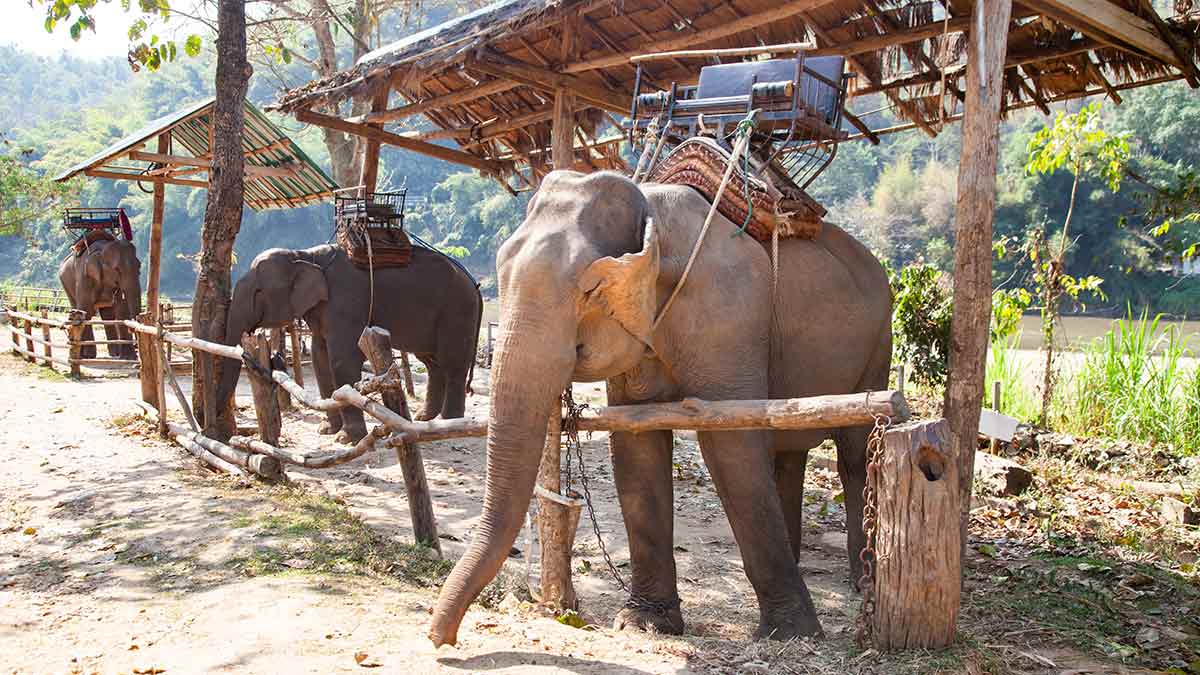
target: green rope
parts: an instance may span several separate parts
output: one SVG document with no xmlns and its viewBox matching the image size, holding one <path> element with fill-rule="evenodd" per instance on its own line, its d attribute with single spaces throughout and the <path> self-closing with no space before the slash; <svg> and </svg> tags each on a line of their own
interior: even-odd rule
<svg viewBox="0 0 1200 675">
<path fill-rule="evenodd" d="M 751 197 L 750 174 L 750 148 L 748 144 L 741 156 L 744 198 L 747 208 L 747 215 L 743 224 L 732 233 L 731 237 L 739 236 L 745 233 L 753 217 L 753 205 Z M 754 118 L 753 112 L 737 124 L 734 134 L 735 139 L 739 138 L 744 135 L 752 134 L 756 126 Z"/>
</svg>

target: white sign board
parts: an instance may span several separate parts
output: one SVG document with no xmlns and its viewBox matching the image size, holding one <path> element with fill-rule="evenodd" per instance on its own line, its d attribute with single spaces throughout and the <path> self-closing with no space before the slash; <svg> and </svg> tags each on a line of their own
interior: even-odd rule
<svg viewBox="0 0 1200 675">
<path fill-rule="evenodd" d="M 1002 441 L 1011 441 L 1020 422 L 1016 419 L 985 408 L 981 410 L 979 429 L 980 434 Z"/>
</svg>

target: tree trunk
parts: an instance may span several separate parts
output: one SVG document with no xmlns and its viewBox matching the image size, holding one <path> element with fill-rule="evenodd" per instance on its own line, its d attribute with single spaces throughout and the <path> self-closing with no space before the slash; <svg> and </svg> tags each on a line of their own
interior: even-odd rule
<svg viewBox="0 0 1200 675">
<path fill-rule="evenodd" d="M 231 269 L 234 244 L 241 222 L 244 193 L 244 161 L 242 147 L 244 116 L 244 100 L 251 70 L 246 51 L 245 4 L 243 0 L 218 0 L 217 63 L 215 89 L 217 93 L 212 122 L 212 162 L 209 192 L 201 239 L 200 267 L 193 304 L 192 327 L 194 337 L 221 343 L 225 338 L 227 314 L 231 296 Z M 235 431 L 231 398 L 226 410 L 217 411 L 216 385 L 223 361 L 205 352 L 193 352 L 198 371 L 196 380 L 200 403 L 196 407 L 206 436 L 226 441 Z"/>
<path fill-rule="evenodd" d="M 995 0 L 975 3 L 968 42 L 967 85 L 962 132 L 962 144 L 958 184 L 955 230 L 956 236 L 953 305 L 949 361 L 950 371 L 946 389 L 944 411 L 950 426 L 951 447 L 961 462 L 958 472 L 962 493 L 960 502 L 962 545 L 966 545 L 973 472 L 980 412 L 983 398 L 986 354 L 991 308 L 992 230 L 995 202 L 999 119 L 1004 93 L 1002 82 L 1012 0 Z"/>
</svg>

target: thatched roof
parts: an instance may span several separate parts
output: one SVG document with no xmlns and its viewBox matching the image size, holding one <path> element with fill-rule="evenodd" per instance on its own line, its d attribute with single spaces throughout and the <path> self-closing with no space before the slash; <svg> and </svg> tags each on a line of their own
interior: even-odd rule
<svg viewBox="0 0 1200 675">
<path fill-rule="evenodd" d="M 624 167 L 613 134 L 616 118 L 627 112 L 634 79 L 633 55 L 684 48 L 728 48 L 810 41 L 818 47 L 813 53 L 843 55 L 857 75 L 850 96 L 882 94 L 897 116 L 933 135 L 961 113 L 972 0 L 653 0 L 504 0 L 367 54 L 353 68 L 283 94 L 274 108 L 295 113 L 301 120 L 324 124 L 501 174 L 529 166 L 532 175 L 520 177 L 530 185 L 547 169 L 555 88 L 568 89 L 578 100 L 576 160 L 596 168 Z M 1006 70 L 1006 110 L 1097 94 L 1118 98 L 1121 90 L 1184 77 L 1200 85 L 1196 61 L 1198 14 L 1194 6 L 1179 6 L 1177 16 L 1162 19 L 1147 0 L 1020 0 L 1014 5 Z M 387 85 L 404 98 L 387 109 L 345 120 L 317 112 L 353 98 L 367 98 Z M 679 58 L 645 64 L 650 86 L 693 83 L 705 59 Z M 405 135 L 363 129 L 368 122 L 380 125 L 417 114 L 425 114 L 437 130 Z M 887 129 L 873 129 L 868 121 L 848 115 L 847 130 L 874 140 Z M 450 139 L 459 150 L 436 147 L 429 141 Z"/>
</svg>

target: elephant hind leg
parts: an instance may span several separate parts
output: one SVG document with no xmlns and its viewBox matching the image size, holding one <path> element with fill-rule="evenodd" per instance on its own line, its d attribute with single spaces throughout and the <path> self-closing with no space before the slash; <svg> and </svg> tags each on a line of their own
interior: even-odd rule
<svg viewBox="0 0 1200 675">
<path fill-rule="evenodd" d="M 423 421 L 434 419 L 442 412 L 447 398 L 447 384 L 448 374 L 446 369 L 429 360 L 422 358 L 422 362 L 427 366 L 427 382 L 424 405 L 418 416 L 418 420 Z"/>
<path fill-rule="evenodd" d="M 799 562 L 802 539 L 805 477 L 808 450 L 777 449 L 775 457 L 775 472 L 776 484 L 787 527 L 789 541 L 794 559 Z"/>
<path fill-rule="evenodd" d="M 443 400 L 440 408 L 442 419 L 462 418 L 465 414 L 465 405 L 467 393 L 467 381 L 469 369 L 454 368 L 444 370 L 444 376 L 445 382 Z"/>
<path fill-rule="evenodd" d="M 837 448 L 837 466 L 840 479 L 843 486 L 846 517 L 847 547 L 851 585 L 856 588 L 862 573 L 862 563 L 860 557 L 866 541 L 863 526 L 863 514 L 864 506 L 863 491 L 866 480 L 866 463 L 867 441 L 871 427 L 858 427 L 838 430 L 833 434 Z"/>
</svg>

